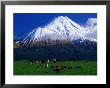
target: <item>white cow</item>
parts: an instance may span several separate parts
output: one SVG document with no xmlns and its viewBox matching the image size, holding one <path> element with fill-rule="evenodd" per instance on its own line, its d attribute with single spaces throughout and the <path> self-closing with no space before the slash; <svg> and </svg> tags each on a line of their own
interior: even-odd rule
<svg viewBox="0 0 110 88">
<path fill-rule="evenodd" d="M 48 63 L 51 61 L 47 60 L 47 64 Z"/>
<path fill-rule="evenodd" d="M 48 67 L 49 66 L 47 62 L 45 67 Z"/>
</svg>

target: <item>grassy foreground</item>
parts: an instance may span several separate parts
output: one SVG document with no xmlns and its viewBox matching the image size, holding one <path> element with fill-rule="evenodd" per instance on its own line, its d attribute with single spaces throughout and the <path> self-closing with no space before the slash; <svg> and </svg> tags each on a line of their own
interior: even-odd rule
<svg viewBox="0 0 110 88">
<path fill-rule="evenodd" d="M 54 72 L 53 68 L 49 68 L 55 64 L 51 61 L 49 63 L 49 67 L 45 68 L 45 64 L 42 64 L 42 68 L 40 68 L 39 64 L 35 63 L 31 64 L 31 63 L 25 60 L 21 60 L 23 61 L 14 61 L 14 65 L 13 70 L 14 68 L 14 73 L 12 74 L 17 75 L 97 75 L 97 61 L 58 61 L 55 63 L 63 65 L 72 66 L 72 68 L 70 69 L 64 69 L 62 70 L 58 73 Z M 81 68 L 74 68 L 78 66 L 81 66 Z"/>
</svg>

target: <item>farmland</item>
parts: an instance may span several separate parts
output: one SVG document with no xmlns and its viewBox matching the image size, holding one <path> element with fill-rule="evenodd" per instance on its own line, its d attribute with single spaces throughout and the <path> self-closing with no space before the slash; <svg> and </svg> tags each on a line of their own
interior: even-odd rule
<svg viewBox="0 0 110 88">
<path fill-rule="evenodd" d="M 22 60 L 16 61 L 15 59 L 14 63 L 14 67 L 13 65 L 14 73 L 12 74 L 17 75 L 97 75 L 97 62 L 96 60 L 92 61 L 88 60 L 74 60 L 68 61 L 70 60 L 64 61 L 58 61 L 55 63 L 52 61 L 51 60 L 48 64 L 48 67 L 45 67 L 45 63 L 41 64 L 42 66 L 41 68 L 40 65 L 37 63 L 32 63 L 32 64 L 27 60 Z M 69 66 L 73 67 L 69 69 L 67 68 L 61 69 L 60 72 L 55 72 L 52 67 L 53 66 L 56 64 L 60 64 L 61 66 L 65 66 L 65 65 L 69 67 Z M 79 66 L 81 68 L 76 68 Z"/>
</svg>

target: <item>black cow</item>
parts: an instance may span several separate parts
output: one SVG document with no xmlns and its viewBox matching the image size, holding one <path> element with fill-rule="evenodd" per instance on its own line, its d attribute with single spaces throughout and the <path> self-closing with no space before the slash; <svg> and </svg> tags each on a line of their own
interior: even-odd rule
<svg viewBox="0 0 110 88">
<path fill-rule="evenodd" d="M 32 65 L 35 61 L 33 59 L 30 59 L 29 61 Z"/>
<path fill-rule="evenodd" d="M 46 63 L 46 61 L 42 60 L 41 59 L 41 64 Z"/>
<path fill-rule="evenodd" d="M 67 69 L 69 67 L 65 65 L 66 66 L 62 66 L 62 68 Z"/>
</svg>

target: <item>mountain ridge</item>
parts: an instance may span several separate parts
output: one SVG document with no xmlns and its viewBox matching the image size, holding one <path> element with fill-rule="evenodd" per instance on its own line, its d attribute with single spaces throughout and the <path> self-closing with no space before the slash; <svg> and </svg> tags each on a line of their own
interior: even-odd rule
<svg viewBox="0 0 110 88">
<path fill-rule="evenodd" d="M 23 42 L 25 42 L 29 40 L 33 40 L 38 41 L 51 39 L 52 40 L 60 40 L 65 39 L 63 40 L 67 39 L 74 40 L 80 39 L 83 40 L 87 39 L 85 40 L 95 41 L 96 43 L 96 40 L 92 40 L 86 37 L 85 36 L 85 35 L 89 35 L 90 34 L 86 32 L 89 32 L 83 27 L 78 24 L 70 19 L 66 16 L 61 16 L 54 18 L 54 20 L 47 25 L 43 27 L 37 27 L 37 28 L 33 30 L 29 33 L 28 34 L 23 40 Z"/>
</svg>

